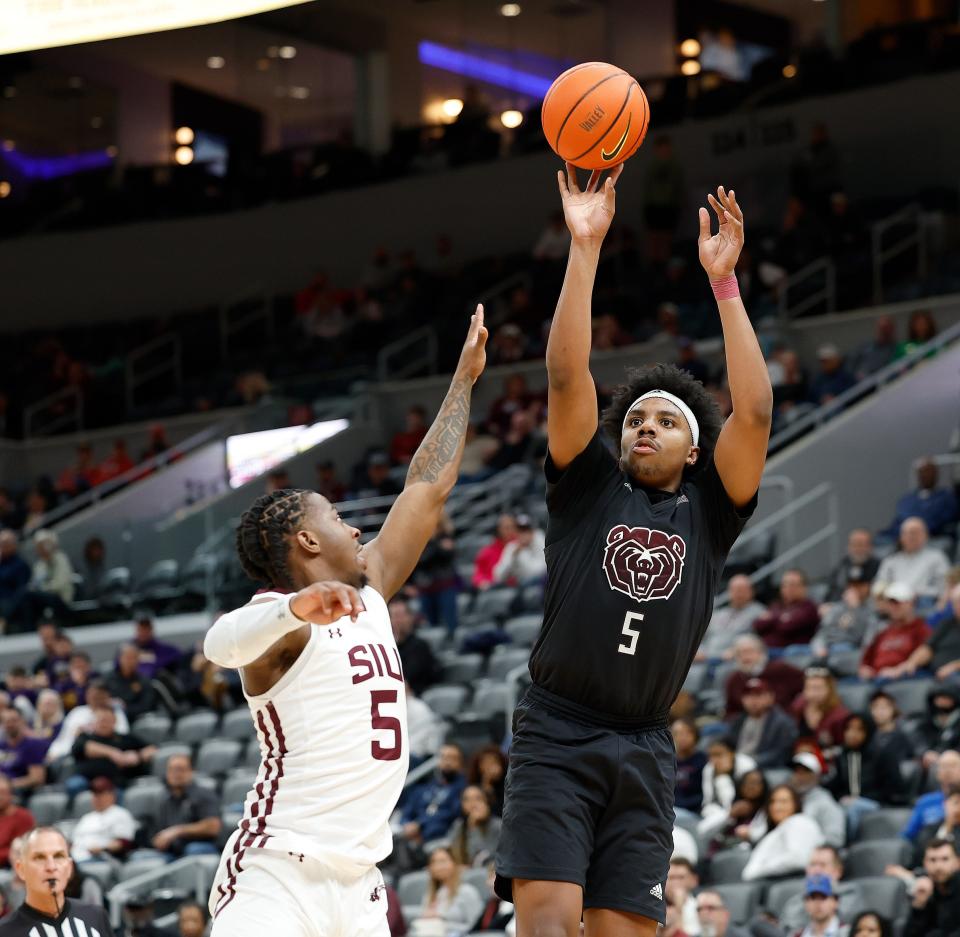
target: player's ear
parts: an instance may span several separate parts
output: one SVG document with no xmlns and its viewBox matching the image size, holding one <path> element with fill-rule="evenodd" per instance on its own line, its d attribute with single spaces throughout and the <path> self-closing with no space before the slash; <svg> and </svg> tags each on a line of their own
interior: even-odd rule
<svg viewBox="0 0 960 937">
<path fill-rule="evenodd" d="M 700 449 L 698 446 L 691 446 L 686 461 L 686 465 L 695 465 L 698 460 Z"/>
<path fill-rule="evenodd" d="M 308 530 L 299 530 L 296 534 L 296 539 L 297 543 L 301 548 L 310 553 L 315 555 L 321 553 L 321 544 L 314 534 Z"/>
</svg>

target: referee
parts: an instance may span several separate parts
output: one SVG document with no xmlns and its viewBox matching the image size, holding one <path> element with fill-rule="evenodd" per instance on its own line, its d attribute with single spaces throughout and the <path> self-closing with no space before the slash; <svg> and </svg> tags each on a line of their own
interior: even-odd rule
<svg viewBox="0 0 960 937">
<path fill-rule="evenodd" d="M 24 903 L 13 915 L 0 924 L 0 937 L 102 937 L 112 937 L 113 932 L 106 912 L 102 907 L 66 898 L 64 892 L 73 870 L 67 841 L 61 832 L 52 827 L 39 827 L 23 835 L 21 856 L 16 865 L 16 871 L 25 884 L 26 894 Z"/>
</svg>

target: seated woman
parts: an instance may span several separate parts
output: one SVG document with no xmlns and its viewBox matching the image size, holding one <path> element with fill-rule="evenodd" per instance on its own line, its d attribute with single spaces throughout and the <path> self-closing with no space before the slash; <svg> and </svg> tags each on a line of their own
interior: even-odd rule
<svg viewBox="0 0 960 937">
<path fill-rule="evenodd" d="M 875 912 L 865 911 L 857 915 L 849 929 L 849 937 L 894 937 L 893 925 L 885 918 Z"/>
<path fill-rule="evenodd" d="M 798 741 L 813 743 L 829 763 L 842 743 L 842 725 L 849 713 L 839 697 L 835 678 L 829 669 L 823 666 L 808 667 L 804 673 L 804 688 L 791 706 L 791 713 L 797 721 L 799 732 Z"/>
<path fill-rule="evenodd" d="M 64 711 L 60 695 L 57 691 L 48 688 L 40 691 L 37 697 L 35 714 L 27 733 L 29 737 L 42 740 L 46 746 L 45 753 L 59 733 L 64 719 Z"/>
<path fill-rule="evenodd" d="M 826 786 L 845 809 L 847 820 L 847 841 L 855 843 L 862 816 L 883 806 L 903 803 L 907 797 L 899 763 L 891 749 L 874 744 L 875 727 L 872 719 L 865 714 L 849 714 L 843 725 L 843 747 L 836 761 L 834 773 Z"/>
<path fill-rule="evenodd" d="M 813 850 L 824 841 L 823 833 L 817 823 L 802 813 L 802 806 L 796 792 L 787 785 L 779 785 L 770 792 L 765 811 L 757 816 L 751 826 L 751 838 L 755 844 L 741 877 L 745 881 L 794 875 L 803 875 Z"/>
<path fill-rule="evenodd" d="M 492 815 L 490 802 L 484 790 L 475 784 L 465 788 L 461 796 L 462 816 L 455 821 L 449 833 L 450 851 L 456 861 L 463 866 L 482 866 L 494 856 L 499 838 L 501 826 L 500 818 Z"/>
<path fill-rule="evenodd" d="M 697 748 L 700 736 L 699 731 L 694 721 L 688 718 L 680 718 L 673 721 L 671 726 L 676 752 L 675 808 L 677 812 L 683 811 L 697 819 L 701 811 L 703 796 L 703 773 L 708 757 Z"/>
<path fill-rule="evenodd" d="M 470 760 L 467 775 L 468 783 L 482 788 L 486 794 L 493 812 L 497 817 L 502 814 L 507 763 L 506 757 L 497 745 L 490 744 L 482 747 L 476 751 Z"/>
<path fill-rule="evenodd" d="M 756 763 L 752 757 L 737 753 L 733 741 L 728 737 L 722 736 L 711 740 L 707 749 L 707 763 L 703 769 L 701 819 L 696 830 L 702 839 L 707 839 L 724 827 L 730 818 L 730 809 L 737 797 L 738 784 L 746 773 L 756 768 Z M 762 785 L 763 777 L 761 772 L 760 779 Z"/>
<path fill-rule="evenodd" d="M 723 819 L 723 823 L 717 827 L 710 841 L 710 851 L 711 855 L 720 850 L 751 841 L 751 825 L 762 817 L 769 794 L 766 778 L 760 769 L 751 769 L 744 774 L 737 787 L 735 797 Z"/>
<path fill-rule="evenodd" d="M 449 935 L 466 932 L 479 917 L 484 907 L 483 899 L 474 887 L 461 881 L 461 870 L 450 850 L 444 847 L 438 847 L 431 852 L 428 865 L 429 881 L 421 912 L 414 924 L 412 934 Z"/>
</svg>

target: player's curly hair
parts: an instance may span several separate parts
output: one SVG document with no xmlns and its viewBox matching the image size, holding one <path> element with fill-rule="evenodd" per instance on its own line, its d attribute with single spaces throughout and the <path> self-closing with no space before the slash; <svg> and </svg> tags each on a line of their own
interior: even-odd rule
<svg viewBox="0 0 960 937">
<path fill-rule="evenodd" d="M 241 517 L 236 536 L 236 545 L 241 565 L 245 573 L 253 580 L 275 589 L 291 590 L 295 588 L 288 562 L 290 545 L 287 538 L 303 518 L 306 508 L 306 497 L 310 492 L 302 489 L 279 489 L 259 497 Z"/>
<path fill-rule="evenodd" d="M 683 400 L 693 413 L 699 425 L 699 456 L 695 465 L 684 467 L 684 478 L 697 474 L 708 464 L 712 456 L 723 422 L 717 403 L 701 382 L 672 364 L 657 364 L 628 370 L 626 374 L 626 382 L 615 389 L 610 404 L 601 414 L 601 426 L 614 445 L 614 452 L 620 454 L 623 422 L 629 407 L 638 398 L 648 391 L 662 389 Z"/>
</svg>

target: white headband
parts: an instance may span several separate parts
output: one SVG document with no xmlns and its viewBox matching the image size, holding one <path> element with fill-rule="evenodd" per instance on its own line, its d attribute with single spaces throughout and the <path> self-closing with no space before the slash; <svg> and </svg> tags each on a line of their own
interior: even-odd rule
<svg viewBox="0 0 960 937">
<path fill-rule="evenodd" d="M 692 411 L 682 399 L 668 392 L 659 389 L 649 391 L 635 400 L 626 411 L 622 428 L 626 428 L 627 420 L 632 410 L 644 400 L 654 397 L 662 398 L 674 404 L 680 411 L 686 419 L 691 433 L 694 447 L 698 445 L 699 439 L 699 425 Z"/>
</svg>

